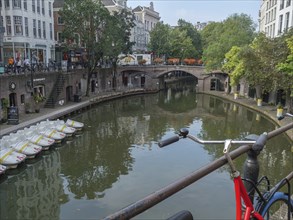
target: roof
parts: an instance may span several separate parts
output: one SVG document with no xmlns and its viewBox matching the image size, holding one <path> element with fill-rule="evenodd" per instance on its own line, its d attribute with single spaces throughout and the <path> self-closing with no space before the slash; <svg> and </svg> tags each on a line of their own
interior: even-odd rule
<svg viewBox="0 0 293 220">
<path fill-rule="evenodd" d="M 64 4 L 64 0 L 54 0 L 53 7 L 54 8 L 62 8 Z"/>
<path fill-rule="evenodd" d="M 105 7 L 108 6 L 115 6 L 116 4 L 117 3 L 113 0 L 102 0 L 102 2 Z"/>
</svg>

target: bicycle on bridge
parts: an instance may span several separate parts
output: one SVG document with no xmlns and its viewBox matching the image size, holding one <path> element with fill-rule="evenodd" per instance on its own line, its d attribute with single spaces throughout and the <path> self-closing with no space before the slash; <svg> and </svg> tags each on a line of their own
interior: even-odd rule
<svg viewBox="0 0 293 220">
<path fill-rule="evenodd" d="M 259 166 L 257 157 L 263 149 L 268 139 L 269 139 L 293 128 L 293 123 L 291 123 L 268 133 L 264 133 L 259 136 L 253 135 L 247 136 L 245 140 L 202 140 L 190 134 L 187 128 L 180 129 L 177 135 L 162 141 L 158 143 L 159 147 L 164 147 L 185 138 L 201 144 L 224 144 L 223 152 L 224 156 L 201 168 L 188 176 L 177 181 L 156 192 L 105 218 L 106 219 L 129 219 L 139 214 L 160 202 L 184 188 L 193 183 L 227 163 L 229 164 L 231 171 L 231 175 L 233 178 L 236 203 L 236 220 L 248 220 L 252 219 L 263 220 L 269 220 L 293 219 L 293 200 L 291 197 L 291 186 L 290 182 L 293 178 L 293 171 L 284 178 L 278 182 L 275 186 L 271 187 L 269 179 L 265 176 L 258 179 L 259 173 Z M 234 165 L 233 160 L 247 151 L 247 158 L 244 165 L 244 178 L 241 178 L 240 173 Z M 192 220 L 194 216 L 188 211 L 184 210 L 167 219 L 170 220 Z M 231 146 L 237 144 L 243 145 L 230 153 Z M 266 187 L 265 193 L 260 191 L 259 185 L 265 183 Z M 280 191 L 283 186 L 286 186 L 286 192 Z M 286 116 L 293 117 L 292 114 L 287 113 Z M 284 116 L 277 119 L 281 120 Z"/>
</svg>

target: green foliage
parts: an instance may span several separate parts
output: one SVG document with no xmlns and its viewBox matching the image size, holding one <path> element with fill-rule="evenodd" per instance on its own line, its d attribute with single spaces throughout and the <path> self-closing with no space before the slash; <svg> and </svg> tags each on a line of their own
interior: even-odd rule
<svg viewBox="0 0 293 220">
<path fill-rule="evenodd" d="M 82 0 L 65 0 L 64 3 L 63 9 L 59 12 L 64 22 L 63 36 L 67 41 L 68 49 L 81 46 L 85 48 L 87 52 L 87 63 L 88 71 L 86 96 L 89 96 L 91 74 L 95 71 L 99 62 L 104 59 L 107 59 L 115 64 L 119 54 L 122 52 L 129 52 L 132 45 L 130 42 L 131 29 L 134 25 L 132 16 L 125 9 L 115 12 L 111 15 L 101 2 L 102 1 Z M 75 45 L 73 39 L 79 36 L 81 45 Z"/>
<path fill-rule="evenodd" d="M 287 38 L 286 41 L 289 51 L 288 55 L 285 61 L 278 64 L 277 63 L 277 68 L 280 72 L 281 70 L 282 78 L 284 78 L 283 88 L 286 89 L 291 90 L 291 96 L 293 96 L 293 57 L 293 36 L 291 36 Z"/>
<path fill-rule="evenodd" d="M 200 58 L 201 56 L 202 50 L 200 34 L 197 31 L 192 24 L 180 19 L 178 22 L 178 27 L 172 28 L 168 25 L 161 23 L 157 23 L 156 27 L 150 32 L 150 42 L 148 46 L 150 50 L 154 51 L 157 56 L 160 57 L 164 55 L 168 58 L 169 57 L 175 57 L 183 59 L 186 58 Z"/>
<path fill-rule="evenodd" d="M 34 98 L 35 103 L 40 103 L 45 101 L 47 99 L 40 93 L 35 94 L 33 96 L 33 100 Z"/>
<path fill-rule="evenodd" d="M 239 59 L 239 54 L 241 50 L 241 48 L 236 46 L 233 46 L 229 52 L 225 54 L 225 61 L 223 66 L 222 67 L 223 71 L 227 72 L 229 74 L 230 78 L 231 86 L 235 86 L 239 84 L 239 81 L 244 74 L 244 68 L 242 60 Z"/>
<path fill-rule="evenodd" d="M 148 46 L 149 50 L 154 51 L 156 55 L 160 57 L 160 56 L 169 54 L 170 50 L 170 41 L 169 43 L 171 28 L 168 24 L 164 24 L 159 22 L 160 23 L 157 23 L 153 30 L 150 33 L 150 41 Z"/>
<path fill-rule="evenodd" d="M 202 45 L 200 33 L 197 30 L 192 24 L 182 19 L 179 19 L 178 22 L 178 29 L 181 31 L 185 31 L 187 36 L 191 39 L 192 43 L 192 54 L 189 56 L 187 57 L 194 58 L 201 58 L 202 52 Z"/>
<path fill-rule="evenodd" d="M 244 14 L 234 14 L 222 22 L 219 23 L 215 22 L 208 24 L 201 33 L 203 41 L 203 58 L 207 71 L 220 69 L 223 63 L 226 53 L 234 46 L 238 46 L 240 47 L 249 44 L 253 40 L 254 36 L 255 26 L 251 18 Z"/>
</svg>

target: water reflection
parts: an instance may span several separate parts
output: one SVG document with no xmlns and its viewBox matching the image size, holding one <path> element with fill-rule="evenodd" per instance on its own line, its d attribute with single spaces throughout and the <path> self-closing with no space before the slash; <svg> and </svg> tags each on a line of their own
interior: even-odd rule
<svg viewBox="0 0 293 220">
<path fill-rule="evenodd" d="M 28 165 L 24 171 L 17 174 L 9 176 L 7 180 L 0 185 L 0 203 L 1 219 L 58 219 L 60 211 L 59 200 L 60 198 L 65 197 L 61 180 L 59 177 L 60 171 L 60 154 L 56 151 L 52 151 L 50 155 L 42 157 L 42 159 L 32 165 Z"/>
<path fill-rule="evenodd" d="M 75 120 L 84 122 L 86 127 L 83 133 L 45 155 L 42 159 L 29 165 L 17 175 L 11 175 L 0 184 L 0 219 L 87 219 L 92 218 L 99 219 L 137 200 L 221 156 L 223 146 L 201 145 L 185 140 L 176 143 L 168 148 L 158 149 L 157 141 L 172 135 L 182 127 L 188 127 L 191 133 L 203 139 L 216 139 L 235 138 L 240 139 L 251 133 L 259 134 L 265 131 L 273 130 L 275 126 L 264 117 L 238 105 L 224 101 L 215 97 L 195 93 L 192 87 L 175 86 L 164 93 L 152 95 L 130 97 L 101 104 L 94 108 L 75 116 Z M 187 209 L 192 210 L 196 218 L 206 219 L 219 218 L 233 218 L 234 204 L 233 188 L 226 166 L 208 177 L 189 187 L 138 217 L 144 219 L 154 218 L 159 219 L 166 218 L 178 210 Z M 290 142 L 284 135 L 271 140 L 260 156 L 261 160 L 261 173 L 268 173 L 273 182 L 288 173 L 292 167 L 292 155 L 290 151 Z M 237 166 L 241 169 L 245 156 L 236 161 Z M 211 208 L 219 211 L 211 212 Z M 226 200 L 222 201 L 223 196 Z"/>
</svg>

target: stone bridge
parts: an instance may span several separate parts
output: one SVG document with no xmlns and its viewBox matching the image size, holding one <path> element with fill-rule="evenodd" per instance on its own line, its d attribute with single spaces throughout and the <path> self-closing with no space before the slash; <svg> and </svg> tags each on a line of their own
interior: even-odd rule
<svg viewBox="0 0 293 220">
<path fill-rule="evenodd" d="M 213 85 L 211 84 L 215 84 L 215 87 L 219 87 L 223 85 L 225 80 L 223 77 L 218 78 L 221 72 L 209 73 L 205 72 L 205 68 L 202 66 L 198 66 L 176 65 L 146 65 L 142 66 L 119 66 L 117 69 L 117 74 L 128 77 L 133 76 L 137 78 L 142 76 L 142 75 L 158 82 L 154 82 L 159 85 L 160 88 L 163 88 L 167 77 L 166 76 L 177 73 L 194 76 L 196 80 L 198 88 L 198 91 L 209 91 Z"/>
</svg>

